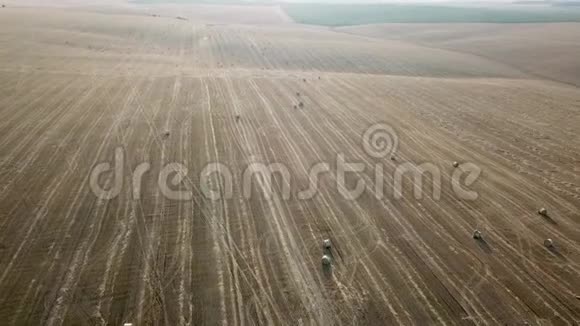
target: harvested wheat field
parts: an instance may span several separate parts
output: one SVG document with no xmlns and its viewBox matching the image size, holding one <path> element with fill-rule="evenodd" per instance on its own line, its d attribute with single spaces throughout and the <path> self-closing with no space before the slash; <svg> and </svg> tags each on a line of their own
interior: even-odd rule
<svg viewBox="0 0 580 326">
<path fill-rule="evenodd" d="M 580 53 L 580 23 L 531 24 L 392 24 L 343 27 L 336 29 L 342 32 L 378 38 L 383 38 L 424 45 L 433 48 L 437 48 L 471 54 L 513 66 L 535 77 L 552 80 L 573 85 L 580 86 L 580 61 L 574 53 Z"/>
<path fill-rule="evenodd" d="M 165 6 L 144 8 L 125 5 L 83 8 L 75 3 L 61 8 L 7 7 L 0 10 L 0 325 L 19 325 L 389 325 L 577 325 L 580 318 L 580 91 L 563 70 L 561 82 L 553 75 L 544 78 L 508 61 L 407 40 L 391 40 L 347 31 L 294 24 L 276 7 L 260 6 L 253 21 L 250 7 L 231 6 L 222 17 L 217 10 Z M 276 173 L 247 175 L 248 167 L 274 169 Z M 378 130 L 385 137 L 367 143 L 369 132 Z M 305 197 L 303 191 L 314 183 L 318 190 Z M 344 195 L 358 187 L 364 191 L 353 198 Z M 339 174 L 347 161 L 354 171 Z M 578 60 L 576 51 L 570 51 L 568 61 Z"/>
</svg>

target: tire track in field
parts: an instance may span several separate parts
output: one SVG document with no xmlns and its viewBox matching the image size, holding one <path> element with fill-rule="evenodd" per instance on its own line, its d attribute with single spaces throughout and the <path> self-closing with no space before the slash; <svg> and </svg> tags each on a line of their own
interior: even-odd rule
<svg viewBox="0 0 580 326">
<path fill-rule="evenodd" d="M 216 263 L 218 279 L 218 286 L 220 298 L 220 304 L 221 324 L 225 326 L 228 322 L 226 312 L 224 274 L 224 270 L 222 258 L 223 256 L 223 250 L 221 246 L 221 233 L 218 224 L 223 219 L 219 216 L 223 214 L 223 207 L 218 208 L 213 202 L 210 205 L 211 219 L 208 221 L 211 228 L 213 241 L 213 251 Z M 209 120 L 204 119 L 204 130 L 206 125 L 210 125 L 210 129 L 204 131 L 204 135 L 211 136 L 211 147 L 207 137 L 205 141 L 205 151 L 207 162 L 220 162 L 218 153 L 217 152 L 214 126 L 211 109 L 212 109 L 209 88 L 206 81 L 201 80 L 202 88 L 205 88 L 206 108 L 203 112 L 207 112 L 207 119 Z M 220 193 L 224 193 L 219 182 L 216 188 L 216 184 L 210 184 L 212 190 L 218 188 Z M 210 148 L 213 148 L 213 153 L 210 152 Z"/>
<path fill-rule="evenodd" d="M 293 281 L 298 283 L 294 285 L 298 287 L 298 293 L 301 297 L 303 306 L 309 309 L 317 309 L 323 311 L 308 311 L 314 314 L 317 323 L 325 324 L 332 318 L 329 312 L 324 310 L 326 306 L 325 300 L 316 293 L 321 293 L 318 283 L 313 276 L 306 272 L 311 264 L 301 253 L 301 249 L 304 245 L 300 246 L 293 237 L 286 238 L 285 234 L 281 229 L 288 230 L 296 229 L 295 224 L 293 227 L 288 224 L 293 222 L 286 214 L 287 209 L 282 208 L 283 202 L 274 191 L 272 198 L 268 200 L 272 211 L 276 210 L 276 214 L 273 214 L 273 218 L 279 238 L 282 244 L 282 249 L 286 257 L 289 261 L 289 266 Z M 262 104 L 266 109 L 276 127 L 281 131 L 285 129 L 276 118 L 271 104 L 260 91 L 258 86 L 254 80 L 249 80 L 250 87 L 261 100 Z M 258 179 L 264 194 L 267 191 L 261 179 Z M 304 239 L 299 235 L 299 242 L 304 244 Z M 287 143 L 290 143 L 289 139 L 283 134 Z"/>
<path fill-rule="evenodd" d="M 245 324 L 242 314 L 243 299 L 241 295 L 242 290 L 240 286 L 239 275 L 238 262 L 236 256 L 236 252 L 233 248 L 238 249 L 233 236 L 233 232 L 231 225 L 229 198 L 224 200 L 220 200 L 220 204 L 222 205 L 223 219 L 218 222 L 223 227 L 224 237 L 222 240 L 224 250 L 229 254 L 226 267 L 230 274 L 230 291 L 231 309 L 234 316 L 234 324 Z M 212 118 L 211 122 L 212 138 L 216 141 L 214 144 L 214 151 L 216 156 L 217 162 L 225 162 L 227 153 L 225 149 L 226 145 L 222 145 L 222 151 L 225 152 L 223 156 L 219 157 L 215 129 L 228 129 L 228 126 L 224 124 L 221 128 L 218 124 L 214 125 Z M 222 93 L 218 83 L 215 83 L 215 91 L 217 99 L 224 99 L 228 96 Z M 219 181 L 218 187 L 220 194 L 226 194 Z M 245 258 L 240 255 L 240 259 L 245 263 Z M 223 105 L 219 108 L 225 110 L 227 106 Z"/>
<path fill-rule="evenodd" d="M 235 248 L 239 255 L 246 256 L 246 251 L 249 251 L 251 263 L 248 259 L 243 259 L 242 264 L 247 265 L 247 268 L 252 268 L 253 272 L 248 276 L 243 273 L 242 274 L 246 280 L 254 280 L 257 284 L 260 291 L 259 295 L 254 291 L 252 291 L 253 299 L 255 303 L 260 302 L 262 303 L 261 311 L 255 312 L 261 317 L 262 313 L 266 319 L 271 323 L 273 322 L 272 318 L 275 317 L 278 323 L 282 322 L 281 313 L 274 302 L 278 301 L 273 297 L 272 288 L 266 272 L 266 268 L 264 264 L 263 256 L 256 252 L 254 247 L 260 240 L 254 241 L 250 241 L 246 239 L 260 239 L 255 219 L 255 215 L 260 213 L 246 204 L 247 199 L 243 196 L 244 192 L 240 178 L 244 166 L 232 160 L 228 160 L 228 167 L 233 168 L 234 176 L 233 180 L 234 194 L 233 203 L 237 203 L 234 213 L 239 221 L 241 237 L 241 246 Z M 229 99 L 234 113 L 232 119 L 228 119 L 231 125 L 225 128 L 229 130 L 227 138 L 230 144 L 236 146 L 235 153 L 245 158 L 244 161 L 259 154 L 249 149 L 248 135 L 251 131 L 246 130 L 245 126 L 251 122 L 250 111 L 241 103 L 230 79 L 224 79 L 225 87 L 223 97 Z M 239 311 L 249 312 L 240 306 Z M 252 288 L 253 284 L 249 283 L 245 286 Z M 262 210 L 266 209 L 265 205 L 261 205 Z M 249 320 L 249 315 L 242 318 Z M 240 120 L 236 117 L 241 116 Z M 262 283 L 265 282 L 266 286 Z"/>
<path fill-rule="evenodd" d="M 0 278 L 0 285 L 10 270 L 16 259 L 19 255 L 21 251 L 27 243 L 27 239 L 29 239 L 37 223 L 42 219 L 41 216 L 46 214 L 46 210 L 50 203 L 50 201 L 56 192 L 58 185 L 65 181 L 72 171 L 73 170 L 68 169 L 61 178 L 53 179 L 53 185 L 47 188 L 52 190 L 48 195 L 45 202 L 41 206 L 39 212 L 33 220 L 27 232 L 27 234 L 21 242 L 19 247 L 13 256 L 5 269 L 3 274 Z M 90 134 L 90 131 L 95 128 L 100 119 L 96 119 L 83 138 L 83 143 L 87 139 Z M 73 155 L 73 159 L 78 156 L 79 151 L 83 148 L 79 146 L 76 153 Z"/>
<path fill-rule="evenodd" d="M 155 308 L 158 303 L 164 323 L 169 322 L 165 294 L 165 288 L 162 283 L 160 274 L 162 270 L 157 259 L 161 254 L 160 242 L 161 222 L 166 217 L 165 200 L 156 185 L 157 179 L 150 180 L 151 191 L 154 197 L 152 207 L 153 211 L 150 216 L 145 216 L 146 210 L 139 204 L 137 218 L 139 232 L 137 234 L 141 257 L 142 270 L 138 281 L 135 302 L 135 312 L 126 312 L 125 320 L 133 320 L 137 323 L 145 322 L 145 313 Z M 166 150 L 165 143 L 160 141 L 160 137 L 164 132 L 156 127 L 155 122 L 164 110 L 162 98 L 154 102 L 152 116 L 145 111 L 146 106 L 144 100 L 138 98 L 138 109 L 140 114 L 147 126 L 146 142 L 144 144 L 145 163 L 154 158 L 152 152 L 155 147 L 160 150 L 158 163 L 162 168 L 166 162 Z M 169 107 L 164 123 L 167 129 L 168 121 L 173 107 Z M 150 83 L 152 89 L 158 85 L 153 79 Z M 155 252 L 157 258 L 152 258 Z M 159 322 L 155 320 L 150 322 Z"/>
<path fill-rule="evenodd" d="M 56 304 L 48 314 L 48 320 L 57 323 L 62 322 L 62 315 L 65 314 L 69 307 L 70 302 L 62 302 L 66 300 L 66 293 L 61 292 L 55 300 Z M 99 232 L 90 234 L 95 237 L 91 242 L 86 241 L 82 242 L 83 248 L 89 248 L 85 251 L 81 250 L 79 252 L 78 247 L 75 255 L 72 260 L 81 261 L 79 260 L 85 261 Z M 124 119 L 118 118 L 113 120 L 114 122 L 111 128 L 106 132 L 104 140 L 101 142 L 96 159 L 98 159 L 105 146 L 107 145 L 112 136 L 111 132 L 117 129 L 119 124 Z M 129 93 L 126 101 L 122 108 L 117 115 L 118 117 L 122 117 L 126 114 L 128 105 L 136 95 L 136 91 L 140 85 L 139 83 L 135 83 L 132 87 L 132 92 Z M 73 266 L 76 270 L 70 270 L 64 283 L 76 283 L 82 272 L 82 269 L 79 270 L 77 275 L 77 266 Z M 76 204 L 76 199 L 79 198 L 82 187 L 77 191 L 76 198 L 70 207 L 69 214 Z M 119 67 L 125 63 L 123 61 L 119 61 L 116 66 Z M 72 221 L 68 224 L 68 228 L 72 227 L 74 220 L 70 220 Z M 92 223 L 89 227 L 91 231 L 96 224 Z M 55 255 L 58 256 L 61 249 L 58 248 Z M 81 202 L 85 200 L 87 194 L 85 194 Z M 52 263 L 48 270 L 52 270 L 53 266 Z M 108 108 L 111 109 L 111 105 L 109 104 Z M 68 220 L 68 215 L 64 218 Z M 93 87 L 97 87 L 96 86 L 93 82 Z M 99 219 L 96 215 L 95 220 Z M 63 290 L 67 291 L 66 286 Z M 125 60 L 129 59 L 127 56 Z M 81 145 L 79 148 L 83 148 Z"/>
<path fill-rule="evenodd" d="M 271 252 L 263 252 L 264 247 L 270 239 L 269 237 L 271 228 L 263 226 L 261 221 L 257 220 L 258 216 L 266 217 L 266 213 L 269 209 L 263 201 L 258 201 L 259 209 L 254 208 L 252 203 L 248 203 L 248 207 L 252 215 L 244 214 L 245 218 L 250 218 L 249 224 L 251 229 L 255 232 L 250 238 L 254 239 L 249 248 L 254 261 L 258 264 L 254 266 L 254 271 L 260 290 L 262 298 L 265 295 L 266 302 L 261 304 L 271 307 L 278 323 L 283 323 L 284 319 L 282 318 L 283 312 L 278 308 L 281 306 L 286 307 L 291 306 L 286 295 L 276 295 L 273 290 L 276 289 L 281 289 L 285 287 L 276 275 L 280 274 L 273 270 L 274 266 L 278 266 L 278 268 L 286 268 L 277 263 L 278 258 L 268 257 L 270 264 L 265 264 L 266 255 L 271 256 Z M 242 114 L 242 118 L 241 122 L 235 124 L 232 128 L 233 133 L 232 138 L 233 142 L 237 147 L 244 159 L 245 163 L 254 163 L 254 160 L 261 158 L 264 146 L 260 144 L 257 133 L 260 127 L 255 124 L 257 120 L 257 114 L 254 109 L 256 104 L 250 103 L 246 104 L 240 101 L 233 88 L 227 91 L 235 104 L 236 109 L 234 111 Z M 238 199 L 243 211 L 247 210 L 245 207 L 248 200 L 242 195 L 244 191 L 241 186 L 237 177 L 241 176 L 241 171 L 245 169 L 245 165 L 237 167 L 233 170 L 237 173 L 234 183 Z M 272 318 L 271 313 L 267 311 L 261 311 L 269 321 Z M 243 98 L 247 98 L 245 88 L 240 88 Z M 268 276 L 269 269 L 272 276 Z M 238 108 L 243 106 L 243 111 Z M 275 255 L 280 250 L 275 250 Z M 246 85 L 245 79 L 242 83 Z M 255 300 L 261 301 L 264 299 L 257 299 Z M 275 283 L 270 280 L 273 279 Z"/>
<path fill-rule="evenodd" d="M 108 140 L 111 136 L 111 131 L 114 130 L 122 119 L 115 119 L 115 123 L 113 125 L 108 131 L 106 134 L 105 140 L 101 143 L 99 152 L 98 153 L 100 154 Z M 124 116 L 124 111 L 126 111 L 127 105 L 131 100 L 130 100 L 132 95 L 130 93 L 128 97 L 129 101 L 127 101 L 123 107 L 119 116 Z M 134 95 L 139 83 L 135 83 L 133 86 L 133 95 Z M 75 277 L 73 273 L 70 279 L 69 277 L 70 282 L 74 281 Z M 123 63 L 123 61 L 120 61 L 117 65 L 117 66 L 121 66 Z M 74 207 L 76 201 L 73 201 L 72 205 L 69 207 Z M 77 192 L 77 199 L 81 192 Z M 52 264 L 49 268 L 50 271 L 52 268 Z M 93 87 L 97 86 L 93 82 Z M 63 309 L 67 309 L 66 305 Z M 58 250 L 56 254 L 58 257 Z M 100 155 L 95 156 L 98 158 L 99 156 Z M 86 254 L 84 254 L 85 256 L 85 260 L 86 258 Z M 110 109 L 110 105 L 109 103 L 109 107 Z M 91 133 L 87 133 L 87 135 L 89 134 Z M 62 295 L 61 297 L 58 298 L 62 298 Z M 58 315 L 57 318 L 59 318 Z M 81 148 L 83 147 L 78 147 Z M 73 224 L 68 224 L 71 225 Z"/>
<path fill-rule="evenodd" d="M 340 107 L 339 103 L 334 103 L 338 105 L 333 108 L 333 112 L 344 119 L 350 120 L 347 122 L 340 126 L 336 126 L 335 130 L 353 129 L 351 127 L 355 121 L 350 121 L 352 119 L 356 116 L 356 112 L 354 115 L 348 115 L 342 116 L 338 111 L 337 113 L 336 107 Z M 329 97 L 324 100 L 326 101 L 321 101 L 320 104 L 323 108 L 325 103 L 332 103 L 333 101 L 331 97 Z M 366 157 L 362 156 L 355 161 L 363 161 L 367 164 L 371 164 Z M 342 138 L 344 144 L 348 144 L 348 140 L 347 140 L 339 134 L 337 134 L 338 139 Z M 351 149 L 347 152 L 352 153 L 357 153 L 358 151 L 356 147 L 351 147 Z M 416 216 L 420 217 L 423 215 L 420 211 L 416 211 Z M 357 138 L 356 135 L 361 134 L 357 132 L 352 132 L 355 139 Z M 373 122 L 372 118 L 365 124 L 369 124 Z M 412 270 L 412 268 L 406 267 L 408 268 L 403 268 L 403 270 Z M 392 184 L 388 184 L 387 187 L 392 188 Z M 362 121 L 367 120 L 363 117 L 360 117 L 364 120 Z M 425 242 L 424 246 L 429 246 Z M 388 182 L 386 183 L 391 182 L 388 180 L 384 180 Z M 408 147 L 413 147 L 412 145 Z M 479 318 L 481 319 L 481 315 Z M 414 287 L 417 288 L 417 286 Z"/>
<path fill-rule="evenodd" d="M 369 220 L 370 216 L 359 206 L 354 202 L 349 202 L 349 209 L 355 209 L 355 215 L 363 219 L 365 225 L 372 225 L 372 222 Z M 338 152 L 338 149 L 333 146 L 333 141 L 327 139 L 324 133 L 321 133 L 313 137 L 303 137 L 306 139 L 312 138 L 325 140 L 327 143 L 325 147 L 330 148 L 330 152 Z M 372 279 L 373 277 L 368 267 L 369 266 L 376 268 L 374 262 L 368 260 L 361 264 L 365 267 L 364 268 Z M 327 204 L 329 209 L 332 209 L 329 207 L 339 207 L 342 205 L 337 202 L 332 202 Z M 352 250 L 358 253 L 366 251 L 364 246 L 360 245 L 360 247 Z M 355 239 L 359 236 L 355 233 L 351 233 L 351 235 L 346 237 L 351 241 L 350 239 Z M 378 284 L 377 280 L 373 280 L 374 287 L 378 289 Z M 319 133 L 319 128 L 313 127 L 314 133 Z M 385 296 L 383 298 L 389 307 L 391 306 Z M 314 120 L 312 114 L 310 114 L 308 121 Z M 323 162 L 323 159 L 319 157 L 315 162 Z M 312 143 L 309 147 L 314 148 L 319 147 Z M 337 237 L 337 231 L 334 232 L 334 237 Z M 300 129 L 299 125 L 292 129 Z M 393 311 L 393 315 L 396 317 L 397 313 Z M 346 233 L 344 230 L 339 233 Z M 336 184 L 336 179 L 334 179 L 335 182 L 332 184 Z M 273 98 L 279 98 L 277 95 Z M 390 297 L 395 297 L 394 294 Z M 342 223 L 336 222 L 340 225 Z M 297 137 L 291 137 L 295 139 Z M 377 238 L 376 234 L 374 237 Z"/>
<path fill-rule="evenodd" d="M 357 150 L 353 148 L 352 151 L 356 151 Z"/>
<path fill-rule="evenodd" d="M 62 324 L 65 315 L 71 303 L 71 298 L 68 293 L 69 289 L 73 288 L 78 280 L 79 275 L 82 271 L 82 266 L 86 265 L 88 254 L 91 250 L 96 240 L 96 235 L 98 235 L 98 227 L 101 221 L 103 212 L 107 206 L 101 201 L 97 201 L 97 211 L 92 219 L 90 219 L 89 225 L 83 226 L 83 229 L 88 228 L 89 232 L 87 236 L 76 249 L 67 272 L 64 277 L 61 285 L 57 286 L 58 290 L 50 310 L 46 311 L 44 319 L 47 325 L 57 325 Z M 83 195 L 86 184 L 87 176 L 77 191 L 68 211 L 63 220 L 68 222 L 63 233 L 68 235 L 76 220 L 71 215 L 76 216 L 81 204 L 90 194 L 85 191 Z M 113 136 L 112 131 L 117 129 L 121 119 L 115 119 L 110 128 L 106 132 L 104 138 L 98 148 L 92 166 L 97 163 L 99 157 Z M 117 115 L 123 116 L 128 108 L 126 105 Z M 64 246 L 62 243 L 55 253 L 57 257 Z M 137 84 L 129 98 L 136 95 Z M 49 271 L 53 268 L 49 266 Z M 97 228 L 96 232 L 92 231 Z M 109 178 L 107 182 L 111 182 Z M 83 146 L 78 147 L 83 149 Z"/>
<path fill-rule="evenodd" d="M 48 208 L 53 200 L 55 195 L 60 188 L 61 184 L 66 181 L 70 174 L 75 171 L 67 169 L 60 178 L 54 178 L 51 182 L 47 189 L 53 190 L 45 197 L 46 199 L 42 205 L 37 216 L 33 220 L 32 224 L 28 230 L 26 237 L 22 240 L 21 245 L 17 252 L 22 255 L 21 249 L 30 237 L 31 233 L 34 229 L 38 222 L 43 220 L 48 213 Z M 72 157 L 75 161 L 80 158 L 79 154 L 82 147 L 79 147 Z M 90 128 L 81 142 L 82 144 L 90 134 L 91 129 Z M 51 264 L 49 271 L 51 270 L 53 265 Z M 55 248 L 53 247 L 49 250 L 51 251 Z M 49 274 L 45 271 L 44 275 Z M 93 128 L 97 124 L 93 124 Z M 14 257 L 17 257 L 16 253 Z M 45 277 L 39 277 L 42 279 Z"/>
<path fill-rule="evenodd" d="M 232 264 L 234 271 L 238 271 L 242 281 L 249 285 L 249 288 L 252 289 L 252 295 L 256 298 L 257 294 L 252 288 L 252 280 L 255 281 L 259 278 L 251 271 L 248 275 L 247 268 L 242 270 L 242 266 L 248 266 L 248 260 L 242 252 L 232 237 L 232 230 L 229 226 L 231 223 L 231 219 L 226 224 L 218 219 L 217 226 L 225 234 L 227 234 L 226 238 L 222 239 L 222 250 L 226 251 L 232 259 L 227 262 Z M 243 318 L 242 313 L 244 310 L 241 306 L 231 301 L 232 311 L 239 316 L 240 323 Z M 234 296 L 237 296 L 241 289 L 239 281 L 236 280 L 236 275 L 234 275 L 234 284 L 232 289 L 233 295 L 231 295 L 232 301 Z M 218 96 L 217 99 L 224 99 L 228 97 L 227 93 L 223 93 L 223 89 L 216 88 L 216 94 L 222 96 Z M 225 162 L 230 163 L 224 155 L 219 162 Z M 210 179 L 212 189 L 216 188 L 215 182 Z M 220 183 L 218 183 L 220 191 L 223 195 L 223 190 Z M 224 212 L 227 212 L 228 207 L 225 207 Z M 228 203 L 225 200 L 221 200 L 221 202 Z M 223 129 L 229 129 L 226 125 Z M 231 280 L 227 283 L 231 284 Z M 219 105 L 222 103 L 215 103 Z M 216 113 L 218 116 L 220 113 Z"/>
</svg>

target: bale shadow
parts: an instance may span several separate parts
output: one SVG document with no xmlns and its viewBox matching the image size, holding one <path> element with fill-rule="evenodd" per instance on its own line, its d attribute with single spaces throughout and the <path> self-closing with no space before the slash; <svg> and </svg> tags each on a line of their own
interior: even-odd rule
<svg viewBox="0 0 580 326">
<path fill-rule="evenodd" d="M 324 255 L 328 255 L 334 260 L 335 257 L 334 256 L 331 248 L 323 248 L 323 253 Z"/>
<path fill-rule="evenodd" d="M 555 225 L 559 225 L 558 224 L 549 214 L 541 214 L 542 218 L 551 224 Z"/>
<path fill-rule="evenodd" d="M 565 260 L 566 260 L 566 258 L 561 252 L 557 246 L 553 245 L 547 248 L 551 253 L 560 259 Z"/>
<path fill-rule="evenodd" d="M 328 264 L 330 265 L 322 265 L 322 267 L 323 273 L 325 277 L 330 278 L 332 277 L 333 267 L 332 269 L 332 264 Z"/>
<path fill-rule="evenodd" d="M 322 264 L 322 268 L 324 276 L 329 278 L 332 277 L 333 265 L 335 263 L 336 259 L 333 253 L 332 247 L 330 248 L 323 248 L 323 255 L 328 255 L 331 259 L 331 264 L 327 265 Z"/>
<path fill-rule="evenodd" d="M 478 239 L 476 239 L 476 241 L 479 246 L 485 253 L 490 254 L 494 252 L 486 240 L 482 238 Z"/>
</svg>

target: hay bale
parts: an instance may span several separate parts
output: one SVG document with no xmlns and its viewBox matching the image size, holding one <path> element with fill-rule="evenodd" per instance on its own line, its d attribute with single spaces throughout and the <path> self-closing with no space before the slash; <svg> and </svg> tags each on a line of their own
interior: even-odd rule
<svg viewBox="0 0 580 326">
<path fill-rule="evenodd" d="M 304 103 L 303 102 L 299 102 L 299 105 L 297 105 L 301 108 L 305 107 L 304 106 Z"/>
<path fill-rule="evenodd" d="M 545 240 L 544 241 L 544 246 L 548 248 L 553 248 L 554 244 L 553 240 L 549 238 Z"/>
<path fill-rule="evenodd" d="M 547 209 L 542 207 L 542 208 L 539 209 L 538 212 L 539 215 L 546 216 L 548 215 Z"/>
<path fill-rule="evenodd" d="M 327 266 L 331 265 L 332 261 L 332 258 L 328 255 L 323 255 L 322 258 L 322 264 L 323 266 Z"/>
<path fill-rule="evenodd" d="M 456 161 L 454 161 L 452 165 L 453 165 L 454 169 L 455 168 L 459 167 L 459 163 Z"/>
<path fill-rule="evenodd" d="M 483 239 L 482 238 L 482 234 L 479 230 L 475 230 L 473 233 L 473 238 L 477 240 Z"/>
<path fill-rule="evenodd" d="M 323 242 L 323 247 L 326 249 L 331 249 L 332 246 L 331 241 L 330 239 L 324 239 Z"/>
</svg>

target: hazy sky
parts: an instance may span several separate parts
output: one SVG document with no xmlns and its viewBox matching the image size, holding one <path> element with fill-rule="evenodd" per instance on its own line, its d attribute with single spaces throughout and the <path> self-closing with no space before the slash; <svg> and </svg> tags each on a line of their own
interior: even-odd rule
<svg viewBox="0 0 580 326">
<path fill-rule="evenodd" d="M 300 3 L 360 3 L 466 3 L 470 4 L 483 3 L 512 3 L 516 0 L 274 0 L 277 2 Z M 542 2 L 544 0 L 537 0 L 538 2 Z M 246 0 L 250 2 L 253 0 Z"/>
</svg>

